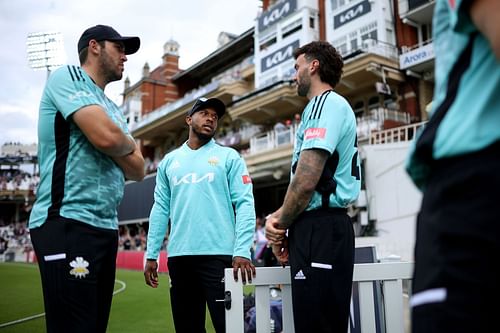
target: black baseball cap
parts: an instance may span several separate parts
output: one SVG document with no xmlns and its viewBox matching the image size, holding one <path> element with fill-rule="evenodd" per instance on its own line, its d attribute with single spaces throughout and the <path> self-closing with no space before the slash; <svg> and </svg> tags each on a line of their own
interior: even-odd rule
<svg viewBox="0 0 500 333">
<path fill-rule="evenodd" d="M 103 25 L 96 25 L 85 30 L 80 38 L 78 42 L 78 54 L 85 48 L 89 46 L 89 42 L 93 39 L 97 41 L 101 41 L 105 40 L 112 41 L 118 41 L 123 43 L 125 48 L 125 54 L 129 55 L 137 52 L 140 46 L 140 41 L 139 37 L 121 36 L 116 30 L 109 26 Z"/>
<path fill-rule="evenodd" d="M 189 110 L 187 116 L 191 116 L 196 112 L 205 109 L 209 108 L 213 108 L 216 112 L 218 116 L 219 120 L 225 113 L 226 107 L 224 103 L 220 100 L 216 98 L 210 98 L 208 99 L 204 97 L 200 97 L 195 103 L 190 111 Z"/>
</svg>

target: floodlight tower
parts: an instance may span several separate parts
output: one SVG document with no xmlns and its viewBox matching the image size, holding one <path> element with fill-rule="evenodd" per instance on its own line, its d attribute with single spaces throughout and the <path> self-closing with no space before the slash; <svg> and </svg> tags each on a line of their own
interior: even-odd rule
<svg viewBox="0 0 500 333">
<path fill-rule="evenodd" d="M 27 54 L 30 67 L 36 70 L 47 69 L 47 79 L 52 70 L 62 65 L 65 60 L 65 56 L 63 46 L 63 38 L 61 32 L 37 32 L 28 34 L 27 39 Z"/>
</svg>

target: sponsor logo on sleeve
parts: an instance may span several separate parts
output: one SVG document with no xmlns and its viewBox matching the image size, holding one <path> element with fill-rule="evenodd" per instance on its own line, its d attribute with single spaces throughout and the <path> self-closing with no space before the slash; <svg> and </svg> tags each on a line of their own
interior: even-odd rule
<svg viewBox="0 0 500 333">
<path fill-rule="evenodd" d="M 89 92 L 84 91 L 80 90 L 82 91 L 78 91 L 73 94 L 68 95 L 68 99 L 71 101 L 75 101 L 73 100 L 78 99 L 86 97 L 92 97 L 93 95 Z"/>
<path fill-rule="evenodd" d="M 310 128 L 305 131 L 304 140 L 317 139 L 324 139 L 326 134 L 326 128 Z"/>
<path fill-rule="evenodd" d="M 249 175 L 243 175 L 242 178 L 243 184 L 251 184 L 252 182 L 252 181 Z"/>
</svg>

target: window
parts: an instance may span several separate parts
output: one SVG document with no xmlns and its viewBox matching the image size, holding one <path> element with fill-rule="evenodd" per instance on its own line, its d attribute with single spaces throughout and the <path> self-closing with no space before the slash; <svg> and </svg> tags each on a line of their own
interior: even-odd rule
<svg viewBox="0 0 500 333">
<path fill-rule="evenodd" d="M 342 44 L 337 47 L 336 48 L 341 55 L 343 56 L 348 54 L 347 45 L 345 42 L 344 44 Z"/>
<path fill-rule="evenodd" d="M 275 34 L 273 34 L 268 37 L 263 39 L 260 43 L 259 49 L 261 50 L 265 50 L 266 49 L 277 42 L 277 39 Z"/>
<path fill-rule="evenodd" d="M 372 31 L 365 34 L 361 35 L 361 40 L 363 41 L 368 39 L 377 40 L 377 31 L 375 30 Z"/>
<path fill-rule="evenodd" d="M 313 17 L 309 17 L 309 27 L 312 29 L 316 28 L 315 27 L 315 18 Z"/>
<path fill-rule="evenodd" d="M 332 10 L 336 10 L 337 8 L 341 7 L 350 2 L 349 0 L 331 0 L 331 2 Z"/>
<path fill-rule="evenodd" d="M 298 20 L 296 20 L 293 22 L 282 28 L 282 37 L 283 39 L 293 34 L 293 33 L 302 29 L 302 22 L 300 17 Z"/>
<path fill-rule="evenodd" d="M 379 107 L 379 103 L 380 101 L 379 96 L 373 96 L 369 99 L 368 104 L 369 109 L 377 108 Z"/>
<path fill-rule="evenodd" d="M 364 103 L 363 101 L 359 101 L 354 104 L 353 110 L 356 116 L 357 117 L 361 117 L 363 115 L 364 111 Z"/>
<path fill-rule="evenodd" d="M 356 31 L 349 33 L 350 47 L 351 52 L 353 52 L 357 50 L 358 48 L 358 32 Z"/>
</svg>

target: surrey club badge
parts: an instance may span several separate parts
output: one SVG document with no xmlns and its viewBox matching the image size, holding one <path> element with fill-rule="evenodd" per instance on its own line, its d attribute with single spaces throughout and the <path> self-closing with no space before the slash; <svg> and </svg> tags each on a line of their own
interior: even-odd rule
<svg viewBox="0 0 500 333">
<path fill-rule="evenodd" d="M 87 268 L 89 265 L 89 263 L 81 257 L 76 257 L 71 263 L 70 261 L 70 266 L 73 267 L 70 271 L 70 274 L 78 278 L 83 278 L 87 275 L 89 274 L 89 270 Z"/>
</svg>

